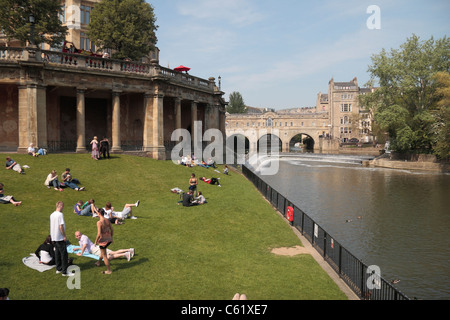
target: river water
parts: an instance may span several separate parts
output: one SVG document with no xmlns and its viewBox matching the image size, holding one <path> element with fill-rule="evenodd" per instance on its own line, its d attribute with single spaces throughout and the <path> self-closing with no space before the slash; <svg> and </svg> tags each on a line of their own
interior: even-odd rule
<svg viewBox="0 0 450 320">
<path fill-rule="evenodd" d="M 401 280 L 394 285 L 411 299 L 438 300 L 450 299 L 450 174 L 434 173 L 392 169 L 363 167 L 357 157 L 336 155 L 294 155 L 290 154 L 280 157 L 278 173 L 274 175 L 261 175 L 262 179 L 301 209 L 348 250 L 367 265 L 376 265 L 380 267 L 382 277 L 388 281 Z"/>
</svg>

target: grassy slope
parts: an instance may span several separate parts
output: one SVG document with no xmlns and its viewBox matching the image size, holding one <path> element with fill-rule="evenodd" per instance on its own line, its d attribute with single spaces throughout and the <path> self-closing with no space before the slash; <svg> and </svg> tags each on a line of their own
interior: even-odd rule
<svg viewBox="0 0 450 320">
<path fill-rule="evenodd" d="M 299 245 L 300 241 L 251 184 L 239 174 L 232 172 L 229 177 L 201 167 L 189 168 L 175 165 L 170 161 L 156 161 L 151 159 L 117 154 L 110 160 L 93 161 L 88 154 L 53 154 L 38 158 L 13 154 L 12 158 L 21 164 L 30 166 L 25 176 L 9 170 L 0 170 L 0 182 L 5 183 L 5 194 L 11 194 L 23 202 L 22 206 L 0 205 L 0 287 L 9 287 L 11 299 L 183 299 L 193 300 L 214 299 L 231 299 L 236 292 L 245 293 L 251 299 L 347 299 L 344 295 L 310 255 L 290 257 L 277 256 L 270 253 L 270 248 Z M 91 259 L 70 254 L 81 270 L 81 290 L 69 290 L 66 284 L 68 279 L 55 274 L 54 270 L 39 273 L 23 265 L 21 259 L 34 252 L 49 233 L 49 215 L 54 211 L 56 201 L 63 200 L 66 206 L 64 210 L 68 239 L 75 245 L 74 231 L 80 230 L 94 240 L 96 235 L 96 219 L 73 214 L 73 206 L 77 200 L 87 200 L 93 197 L 100 208 L 109 200 L 116 209 L 121 210 L 124 204 L 141 200 L 141 205 L 133 210 L 138 220 L 127 220 L 125 225 L 115 226 L 113 250 L 134 247 L 137 255 L 128 263 L 124 258 L 111 261 L 113 275 L 101 275 L 103 267 L 95 267 Z M 200 181 L 198 189 L 206 196 L 208 204 L 190 208 L 178 207 L 179 196 L 170 192 L 170 188 L 177 187 L 186 190 L 191 172 L 198 176 L 221 177 L 222 187 L 208 185 Z M 56 169 L 59 175 L 69 166 L 73 175 L 81 181 L 86 191 L 78 192 L 68 189 L 60 192 L 44 187 L 43 182 L 52 169 Z"/>
</svg>

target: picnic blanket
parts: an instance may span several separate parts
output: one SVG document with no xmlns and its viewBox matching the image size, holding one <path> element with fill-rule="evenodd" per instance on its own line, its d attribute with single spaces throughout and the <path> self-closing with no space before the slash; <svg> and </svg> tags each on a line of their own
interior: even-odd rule
<svg viewBox="0 0 450 320">
<path fill-rule="evenodd" d="M 176 193 L 178 194 L 183 193 L 183 190 L 177 187 L 173 188 L 171 190 L 172 193 Z"/>
<path fill-rule="evenodd" d="M 23 258 L 22 261 L 27 267 L 31 268 L 40 272 L 43 272 L 51 269 L 56 266 L 54 265 L 48 265 L 39 263 L 39 259 L 34 253 L 30 253 L 30 256 L 26 257 Z"/>
<path fill-rule="evenodd" d="M 75 254 L 81 250 L 74 250 L 74 248 L 78 247 L 79 249 L 79 246 L 69 245 L 68 244 L 67 249 L 68 253 L 73 253 Z M 97 260 L 99 260 L 99 256 L 89 253 L 85 251 L 82 256 L 84 257 L 88 257 Z"/>
</svg>

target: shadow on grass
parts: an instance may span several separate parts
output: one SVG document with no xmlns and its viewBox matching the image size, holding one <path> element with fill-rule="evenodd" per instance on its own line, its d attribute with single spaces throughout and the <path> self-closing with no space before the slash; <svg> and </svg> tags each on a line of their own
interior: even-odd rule
<svg viewBox="0 0 450 320">
<path fill-rule="evenodd" d="M 135 257 L 129 261 L 118 261 L 121 260 L 125 260 L 127 259 L 120 258 L 111 260 L 110 264 L 113 271 L 124 270 L 130 268 L 136 267 L 140 265 L 149 261 L 149 258 L 144 258 L 136 259 Z M 76 256 L 78 257 L 74 258 L 73 264 L 79 267 L 83 271 L 94 269 L 103 270 L 105 267 L 103 260 L 98 267 L 96 264 L 97 260 Z"/>
</svg>

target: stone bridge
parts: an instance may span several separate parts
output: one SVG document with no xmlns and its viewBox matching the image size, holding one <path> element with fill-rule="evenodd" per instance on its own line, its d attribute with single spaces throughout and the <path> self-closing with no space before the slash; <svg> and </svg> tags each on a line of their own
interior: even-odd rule
<svg viewBox="0 0 450 320">
<path fill-rule="evenodd" d="M 262 114 L 227 114 L 226 119 L 226 128 L 227 142 L 232 143 L 228 140 L 235 137 L 242 136 L 246 138 L 248 151 L 251 153 L 257 151 L 261 147 L 264 140 L 272 144 L 278 142 L 280 152 L 290 152 L 293 148 L 294 142 L 298 140 L 300 134 L 302 142 L 300 145 L 304 148 L 316 151 L 326 151 L 326 152 L 338 150 L 339 146 L 337 141 L 330 139 L 329 112 L 292 114 L 283 114 L 272 112 L 267 112 Z M 294 136 L 298 139 L 293 140 Z"/>
</svg>

